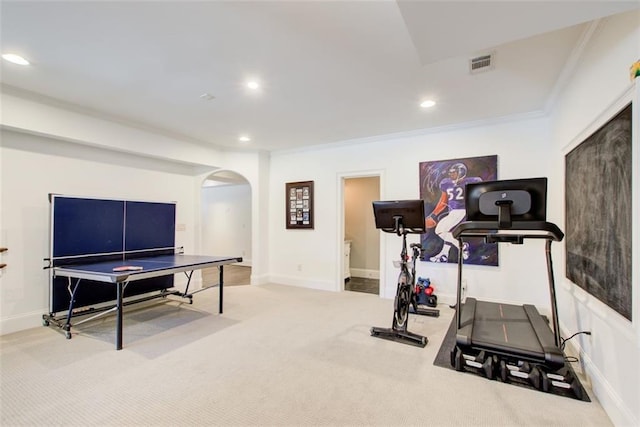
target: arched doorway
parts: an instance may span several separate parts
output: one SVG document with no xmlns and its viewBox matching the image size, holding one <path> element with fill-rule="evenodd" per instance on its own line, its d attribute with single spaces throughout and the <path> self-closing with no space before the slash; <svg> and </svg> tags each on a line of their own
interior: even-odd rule
<svg viewBox="0 0 640 427">
<path fill-rule="evenodd" d="M 234 256 L 240 256 L 244 259 L 242 263 L 225 266 L 225 286 L 232 285 L 247 285 L 251 283 L 251 241 L 252 231 L 251 187 L 247 179 L 235 172 L 226 170 L 220 170 L 212 173 L 203 180 L 201 187 L 201 245 L 203 253 L 211 255 Z M 218 283 L 217 268 L 202 270 L 202 286 Z"/>
</svg>

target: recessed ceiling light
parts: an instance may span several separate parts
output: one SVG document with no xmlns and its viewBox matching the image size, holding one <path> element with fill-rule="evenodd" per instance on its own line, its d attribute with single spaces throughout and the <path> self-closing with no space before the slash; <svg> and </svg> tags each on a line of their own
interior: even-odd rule
<svg viewBox="0 0 640 427">
<path fill-rule="evenodd" d="M 9 54 L 11 53 L 7 54 L 3 54 L 2 57 L 4 59 L 15 64 L 22 65 L 29 65 L 29 61 L 19 55 L 15 54 Z"/>
<path fill-rule="evenodd" d="M 251 138 L 245 135 L 243 135 L 238 138 L 240 142 L 247 142 L 251 141 Z"/>
<path fill-rule="evenodd" d="M 249 89 L 256 90 L 260 87 L 259 83 L 255 81 L 249 81 L 248 83 L 247 81 L 247 86 Z"/>
<path fill-rule="evenodd" d="M 423 108 L 428 108 L 432 107 L 436 105 L 436 102 L 432 100 L 425 100 L 419 105 Z"/>
<path fill-rule="evenodd" d="M 215 98 L 216 97 L 209 93 L 203 93 L 200 97 L 201 99 L 209 101 L 215 99 Z"/>
</svg>

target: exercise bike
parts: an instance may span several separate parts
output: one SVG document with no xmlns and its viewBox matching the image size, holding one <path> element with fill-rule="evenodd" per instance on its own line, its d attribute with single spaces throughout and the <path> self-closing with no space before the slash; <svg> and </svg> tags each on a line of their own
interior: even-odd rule
<svg viewBox="0 0 640 427">
<path fill-rule="evenodd" d="M 409 259 L 406 240 L 407 233 L 420 234 L 424 231 L 424 205 L 422 200 L 412 200 L 408 201 L 382 202 L 373 202 L 376 219 L 376 226 L 386 232 L 393 232 L 402 237 L 402 247 L 399 261 L 397 265 L 400 269 L 397 284 L 396 295 L 394 301 L 394 312 L 391 328 L 371 327 L 372 336 L 391 340 L 417 346 L 424 347 L 428 342 L 427 337 L 413 333 L 407 330 L 408 319 L 412 307 L 415 314 L 439 317 L 439 310 L 418 307 L 415 290 L 416 270 L 415 266 L 417 258 L 422 255 L 423 249 L 419 243 L 409 244 L 413 255 Z M 388 227 L 390 219 L 393 220 L 393 227 Z M 405 223 L 414 226 L 406 228 Z"/>
</svg>

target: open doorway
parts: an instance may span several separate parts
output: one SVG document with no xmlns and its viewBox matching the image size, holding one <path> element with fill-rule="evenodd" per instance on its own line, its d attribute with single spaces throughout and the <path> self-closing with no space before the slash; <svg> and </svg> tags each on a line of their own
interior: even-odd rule
<svg viewBox="0 0 640 427">
<path fill-rule="evenodd" d="M 380 200 L 380 176 L 363 176 L 344 178 L 344 198 L 345 281 L 344 290 L 369 293 L 380 295 L 380 233 L 375 227 L 372 205 L 372 201 Z"/>
<path fill-rule="evenodd" d="M 202 248 L 205 254 L 220 256 L 242 256 L 242 263 L 228 265 L 224 267 L 224 286 L 247 285 L 251 284 L 251 217 L 252 213 L 251 204 L 251 188 L 247 179 L 233 171 L 217 171 L 206 177 L 201 186 L 201 200 Z M 218 268 L 202 270 L 202 286 L 218 284 Z"/>
</svg>

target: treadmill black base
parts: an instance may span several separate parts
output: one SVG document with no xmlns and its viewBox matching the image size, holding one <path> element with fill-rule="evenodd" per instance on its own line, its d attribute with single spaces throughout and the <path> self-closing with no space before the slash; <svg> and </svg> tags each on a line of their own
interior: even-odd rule
<svg viewBox="0 0 640 427">
<path fill-rule="evenodd" d="M 559 368 L 555 366 L 551 367 L 544 364 L 519 361 L 494 354 L 487 353 L 486 351 L 474 352 L 470 355 L 458 346 L 451 350 L 450 356 L 452 367 L 457 371 L 469 372 L 483 376 L 488 379 L 496 379 L 506 383 L 511 383 L 542 391 L 574 398 L 579 400 L 590 401 L 587 394 L 576 375 L 568 364 Z"/>
<path fill-rule="evenodd" d="M 521 374 L 515 374 L 527 378 L 521 378 L 510 374 L 511 370 L 517 363 L 510 361 L 502 366 L 500 356 L 486 354 L 480 356 L 480 352 L 476 352 L 474 359 L 481 365 L 478 369 L 459 362 L 458 367 L 463 366 L 459 371 L 510 384 L 538 391 L 588 402 L 591 401 L 586 391 L 582 386 L 571 366 L 567 361 L 563 366 L 550 369 L 538 364 L 525 362 L 520 364 Z M 434 361 L 434 365 L 444 368 L 455 370 L 456 366 L 455 362 L 457 350 L 455 328 L 455 319 L 453 319 Z M 569 380 L 566 384 L 571 388 L 561 388 L 552 384 L 554 374 L 560 375 Z M 534 368 L 538 369 L 538 373 L 534 372 Z M 536 377 L 540 378 L 537 384 Z M 490 356 L 492 361 L 487 361 Z M 508 374 L 503 379 L 504 373 Z"/>
</svg>

